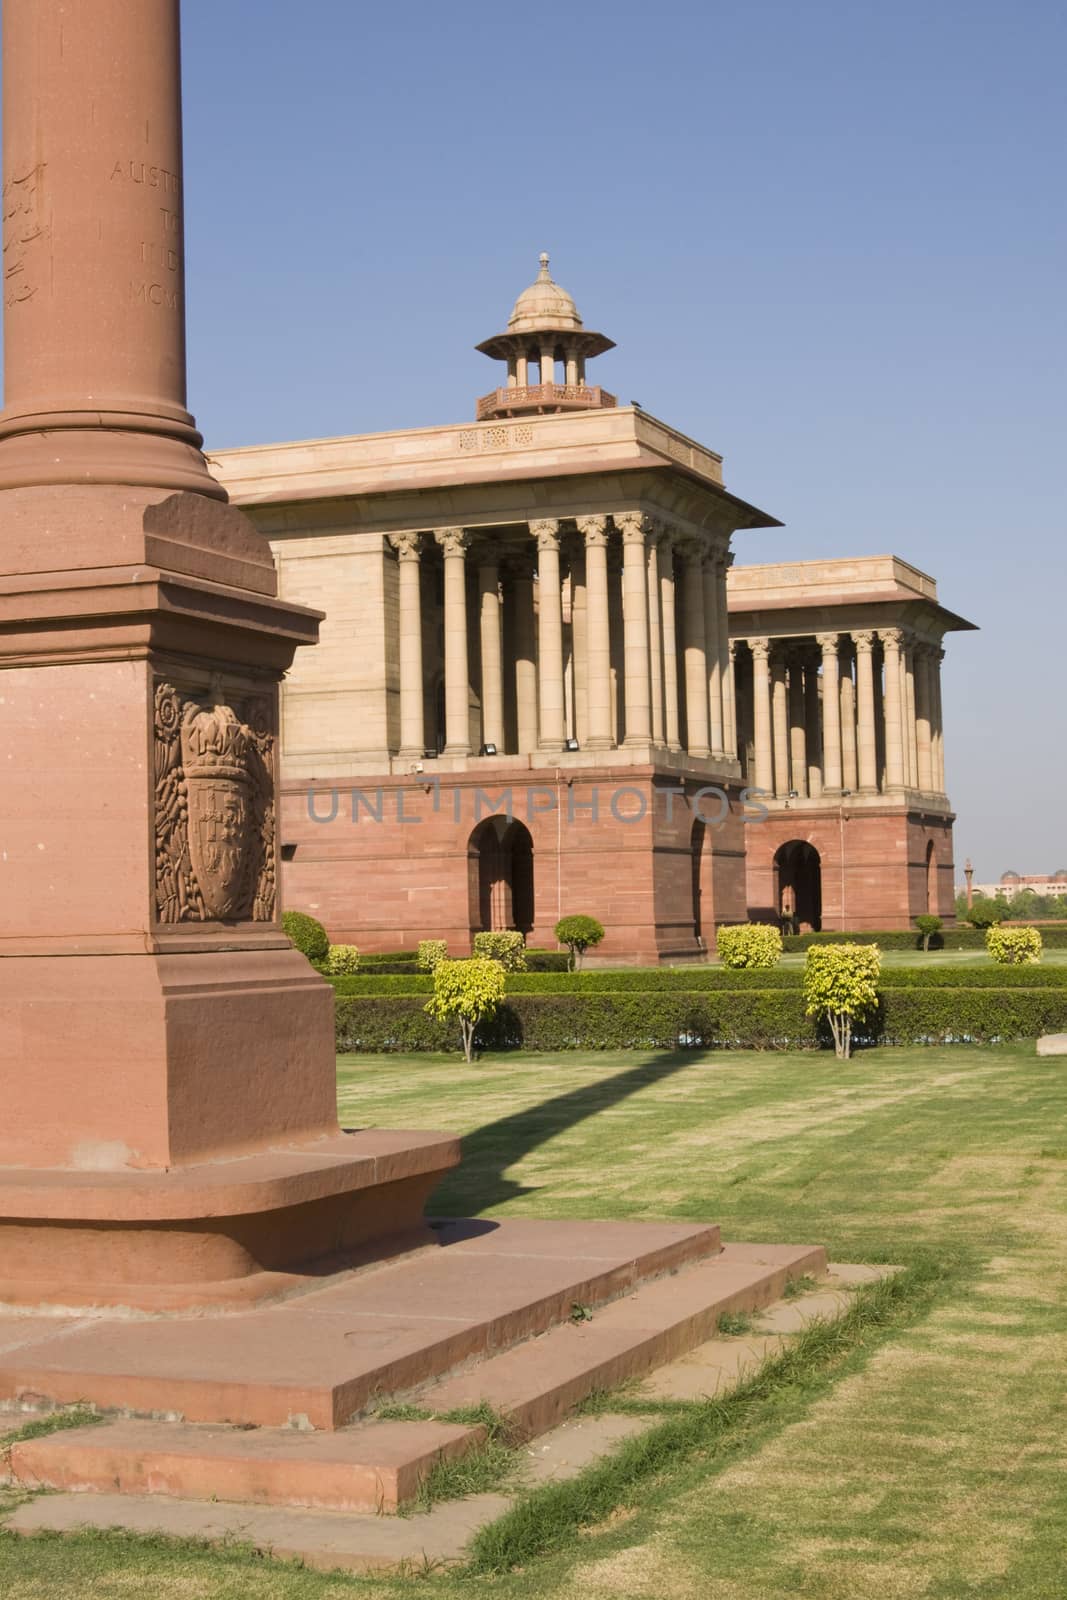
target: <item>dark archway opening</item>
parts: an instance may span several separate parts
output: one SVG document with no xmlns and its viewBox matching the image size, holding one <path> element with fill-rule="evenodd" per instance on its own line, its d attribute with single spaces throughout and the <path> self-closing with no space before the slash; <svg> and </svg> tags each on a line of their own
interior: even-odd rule
<svg viewBox="0 0 1067 1600">
<path fill-rule="evenodd" d="M 938 873 L 936 855 L 934 843 L 931 839 L 927 844 L 926 857 L 926 887 L 927 913 L 936 915 L 938 911 Z"/>
<path fill-rule="evenodd" d="M 706 946 L 714 931 L 714 916 L 712 870 L 712 835 L 710 827 L 698 817 L 693 823 L 690 841 L 691 865 L 691 899 L 694 936 L 698 943 Z"/>
<path fill-rule="evenodd" d="M 778 915 L 785 931 L 821 931 L 822 900 L 821 895 L 821 863 L 818 851 L 807 841 L 795 840 L 782 845 L 776 853 L 774 861 Z"/>
<path fill-rule="evenodd" d="M 516 929 L 528 935 L 534 924 L 534 872 L 532 836 L 524 824 L 516 819 L 509 821 L 506 816 L 493 816 L 480 823 L 472 832 L 469 842 L 471 931 L 499 931 Z"/>
</svg>

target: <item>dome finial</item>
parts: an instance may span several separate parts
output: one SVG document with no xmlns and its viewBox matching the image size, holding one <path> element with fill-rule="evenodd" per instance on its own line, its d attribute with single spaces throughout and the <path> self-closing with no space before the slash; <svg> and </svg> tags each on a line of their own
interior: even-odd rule
<svg viewBox="0 0 1067 1600">
<path fill-rule="evenodd" d="M 539 281 L 550 281 L 549 266 L 549 255 L 546 251 L 541 251 L 539 258 L 540 269 L 539 274 Z"/>
</svg>

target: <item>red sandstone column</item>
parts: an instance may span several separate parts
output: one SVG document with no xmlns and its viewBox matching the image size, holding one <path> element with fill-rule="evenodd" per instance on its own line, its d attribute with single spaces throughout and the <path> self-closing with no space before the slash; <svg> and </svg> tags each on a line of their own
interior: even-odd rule
<svg viewBox="0 0 1067 1600">
<path fill-rule="evenodd" d="M 186 408 L 182 164 L 178 0 L 3 0 L 3 159 L 5 320 L 5 408 L 0 418 L 0 485 L 84 482 L 136 484 L 167 489 L 187 488 L 225 500 L 225 493 L 208 472 L 192 417 Z"/>
</svg>

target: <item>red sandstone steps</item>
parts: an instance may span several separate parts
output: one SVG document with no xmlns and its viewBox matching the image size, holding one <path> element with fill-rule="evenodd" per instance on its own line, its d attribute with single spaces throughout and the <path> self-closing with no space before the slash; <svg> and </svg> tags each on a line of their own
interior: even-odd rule
<svg viewBox="0 0 1067 1600">
<path fill-rule="evenodd" d="M 411 1500 L 435 1461 L 473 1449 L 484 1437 L 483 1429 L 434 1421 L 382 1422 L 373 1419 L 335 1432 L 307 1432 L 278 1428 L 238 1429 L 125 1419 L 15 1444 L 11 1453 L 11 1477 L 29 1487 L 223 1501 L 308 1509 L 382 1513 L 395 1511 Z M 817 1246 L 729 1245 L 717 1256 L 637 1286 L 630 1294 L 600 1307 L 588 1322 L 559 1324 L 458 1374 L 425 1383 L 413 1397 L 420 1407 L 439 1412 L 487 1401 L 528 1437 L 547 1431 L 593 1389 L 608 1387 L 676 1358 L 713 1335 L 722 1313 L 762 1308 L 780 1296 L 789 1278 L 826 1271 L 825 1253 Z"/>
<path fill-rule="evenodd" d="M 718 1227 L 694 1224 L 630 1222 L 543 1222 L 516 1219 L 499 1223 L 454 1221 L 440 1226 L 441 1248 L 401 1260 L 271 1306 L 224 1317 L 0 1319 L 0 1398 L 26 1405 L 90 1403 L 98 1408 L 203 1422 L 274 1427 L 338 1428 L 374 1408 L 381 1398 L 420 1387 L 468 1364 L 485 1359 L 566 1321 L 575 1302 L 599 1308 L 648 1281 L 717 1255 L 721 1248 Z"/>
</svg>

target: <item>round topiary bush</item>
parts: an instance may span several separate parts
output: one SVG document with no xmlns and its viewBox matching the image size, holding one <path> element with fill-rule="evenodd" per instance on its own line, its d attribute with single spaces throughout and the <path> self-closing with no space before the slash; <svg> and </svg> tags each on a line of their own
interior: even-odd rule
<svg viewBox="0 0 1067 1600">
<path fill-rule="evenodd" d="M 763 969 L 776 967 L 781 958 L 783 949 L 781 933 L 772 925 L 753 923 L 719 927 L 716 937 L 717 953 L 724 966 L 735 969 Z"/>
<path fill-rule="evenodd" d="M 989 955 L 997 963 L 1007 965 L 1020 965 L 1040 962 L 1043 945 L 1041 935 L 1038 929 L 1028 926 L 1013 928 L 995 925 L 989 928 L 986 934 L 986 944 Z"/>
<path fill-rule="evenodd" d="M 325 961 L 325 972 L 331 976 L 353 975 L 360 970 L 360 952 L 356 946 L 348 944 L 331 945 Z"/>
<path fill-rule="evenodd" d="M 283 930 L 297 949 L 313 962 L 321 962 L 325 960 L 330 948 L 328 936 L 324 927 L 318 920 L 308 914 L 296 911 L 285 911 L 282 918 Z"/>
</svg>

